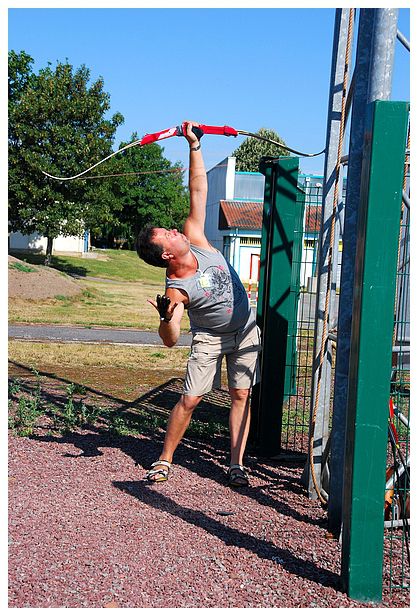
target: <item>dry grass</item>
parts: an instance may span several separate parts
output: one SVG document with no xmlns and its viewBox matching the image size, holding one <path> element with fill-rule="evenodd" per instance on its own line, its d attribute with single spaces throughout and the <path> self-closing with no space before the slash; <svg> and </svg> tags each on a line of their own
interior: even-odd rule
<svg viewBox="0 0 418 616">
<path fill-rule="evenodd" d="M 57 296 L 53 299 L 33 301 L 16 298 L 11 298 L 9 302 L 9 321 L 16 323 L 46 323 L 68 325 L 130 327 L 141 329 L 156 330 L 159 323 L 157 314 L 154 308 L 147 302 L 147 298 L 155 298 L 156 294 L 164 291 L 161 285 L 149 284 L 137 282 L 104 282 L 81 280 L 78 282 L 83 289 L 82 294 L 74 297 Z M 186 332 L 189 328 L 189 322 L 186 315 L 182 322 L 182 330 Z"/>
<path fill-rule="evenodd" d="M 19 255 L 31 264 L 36 264 L 37 272 L 44 275 L 44 280 L 37 278 L 34 284 L 39 288 L 34 288 L 27 277 L 35 274 L 27 273 L 22 281 L 26 283 L 25 294 L 18 288 L 9 299 L 9 323 L 38 323 L 68 325 L 122 327 L 128 327 L 155 331 L 159 324 L 158 315 L 155 310 L 146 300 L 164 292 L 165 284 L 165 270 L 145 265 L 133 251 L 103 251 L 99 256 L 106 258 L 88 259 L 59 256 L 53 256 L 53 266 L 56 270 L 39 266 L 43 255 Z M 40 298 L 39 287 L 48 287 L 46 274 L 64 272 L 80 275 L 76 282 L 82 293 L 70 295 L 59 282 Z M 12 258 L 12 266 L 18 264 L 20 269 L 28 272 L 32 266 Z M 182 331 L 189 330 L 189 322 L 186 315 L 182 322 Z"/>
<path fill-rule="evenodd" d="M 40 342 L 9 340 L 9 376 L 13 378 L 25 375 L 32 370 L 95 389 L 107 395 L 123 397 L 127 400 L 133 400 L 144 393 L 167 382 L 173 378 L 184 378 L 189 349 L 184 347 L 170 348 L 155 346 L 130 346 L 124 345 Z M 222 383 L 225 388 L 227 384 L 225 364 L 223 364 L 222 375 Z"/>
<path fill-rule="evenodd" d="M 112 367 L 116 368 L 133 369 L 144 367 L 148 370 L 153 369 L 157 371 L 169 369 L 176 371 L 184 369 L 189 352 L 188 348 L 165 348 L 153 346 L 133 346 L 102 344 L 57 343 L 46 343 L 19 341 L 11 340 L 9 344 L 9 359 L 15 362 L 39 369 L 46 364 L 51 365 L 82 368 Z"/>
<path fill-rule="evenodd" d="M 183 378 L 189 350 L 185 348 L 173 348 L 100 344 L 62 343 L 45 343 L 26 341 L 11 341 L 9 343 L 9 377 L 27 377 L 33 369 L 43 375 L 59 379 L 67 383 L 75 383 L 89 388 L 106 396 L 122 398 L 128 401 L 133 401 L 148 391 L 160 386 L 174 378 Z"/>
</svg>

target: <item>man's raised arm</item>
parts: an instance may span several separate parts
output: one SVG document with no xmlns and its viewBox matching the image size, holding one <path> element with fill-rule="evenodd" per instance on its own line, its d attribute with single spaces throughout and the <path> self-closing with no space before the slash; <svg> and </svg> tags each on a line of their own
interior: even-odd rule
<svg viewBox="0 0 418 616">
<path fill-rule="evenodd" d="M 208 247 L 209 245 L 204 234 L 204 230 L 206 211 L 206 205 L 208 188 L 206 171 L 203 159 L 200 142 L 196 136 L 192 131 L 193 126 L 198 126 L 197 122 L 188 122 L 185 136 L 190 146 L 189 171 L 190 212 L 184 224 L 184 233 L 193 244 L 204 247 Z"/>
</svg>

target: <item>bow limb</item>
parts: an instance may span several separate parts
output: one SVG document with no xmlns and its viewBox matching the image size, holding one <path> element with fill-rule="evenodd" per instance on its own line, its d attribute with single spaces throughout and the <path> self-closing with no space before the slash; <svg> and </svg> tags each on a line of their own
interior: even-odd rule
<svg viewBox="0 0 418 616">
<path fill-rule="evenodd" d="M 41 171 L 44 175 L 52 179 L 63 181 L 73 180 L 82 176 L 98 166 L 119 153 L 129 148 L 133 147 L 137 145 L 141 145 L 141 140 L 136 140 L 131 143 L 126 145 L 118 150 L 112 153 L 93 165 L 81 172 L 73 176 L 67 177 L 62 177 L 54 176 L 42 170 Z"/>
</svg>

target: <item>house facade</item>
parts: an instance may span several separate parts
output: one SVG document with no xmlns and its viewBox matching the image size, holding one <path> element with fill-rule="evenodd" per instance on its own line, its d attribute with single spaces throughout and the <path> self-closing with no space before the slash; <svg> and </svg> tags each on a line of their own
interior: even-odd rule
<svg viewBox="0 0 418 616">
<path fill-rule="evenodd" d="M 208 172 L 208 194 L 205 233 L 210 243 L 223 253 L 245 283 L 258 281 L 265 179 L 263 174 L 255 172 L 237 172 L 235 168 L 235 157 L 227 157 Z M 305 210 L 303 236 L 303 250 L 301 264 L 300 285 L 311 290 L 315 282 L 318 247 L 318 239 L 321 223 L 322 195 L 322 176 L 311 174 L 300 174 L 298 180 L 299 187 L 305 192 Z M 341 260 L 341 245 L 339 255 Z"/>
<path fill-rule="evenodd" d="M 25 235 L 19 232 L 12 232 L 9 236 L 9 250 L 16 252 L 23 252 L 46 253 L 47 243 L 47 238 L 36 233 Z M 89 231 L 85 231 L 81 236 L 68 236 L 66 237 L 61 235 L 54 239 L 53 244 L 53 254 L 65 254 L 69 253 L 82 254 L 88 253 L 91 247 L 90 242 L 90 235 Z"/>
<path fill-rule="evenodd" d="M 225 257 L 236 270 L 243 281 L 247 281 L 258 278 L 259 257 L 261 248 L 261 234 L 264 193 L 264 176 L 259 173 L 244 173 L 235 171 L 235 157 L 228 157 L 222 161 L 208 172 L 208 191 L 205 233 L 210 243 L 223 253 Z"/>
</svg>

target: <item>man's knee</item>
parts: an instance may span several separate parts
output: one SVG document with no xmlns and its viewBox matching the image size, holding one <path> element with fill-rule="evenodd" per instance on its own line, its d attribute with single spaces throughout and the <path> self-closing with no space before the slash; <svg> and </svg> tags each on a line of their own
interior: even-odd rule
<svg viewBox="0 0 418 616">
<path fill-rule="evenodd" d="M 203 396 L 196 396 L 183 394 L 180 400 L 180 402 L 183 408 L 186 412 L 188 412 L 192 413 L 201 400 Z"/>
<path fill-rule="evenodd" d="M 232 402 L 233 401 L 239 401 L 243 402 L 247 400 L 249 395 L 249 389 L 235 388 L 230 388 L 229 390 Z"/>
</svg>

